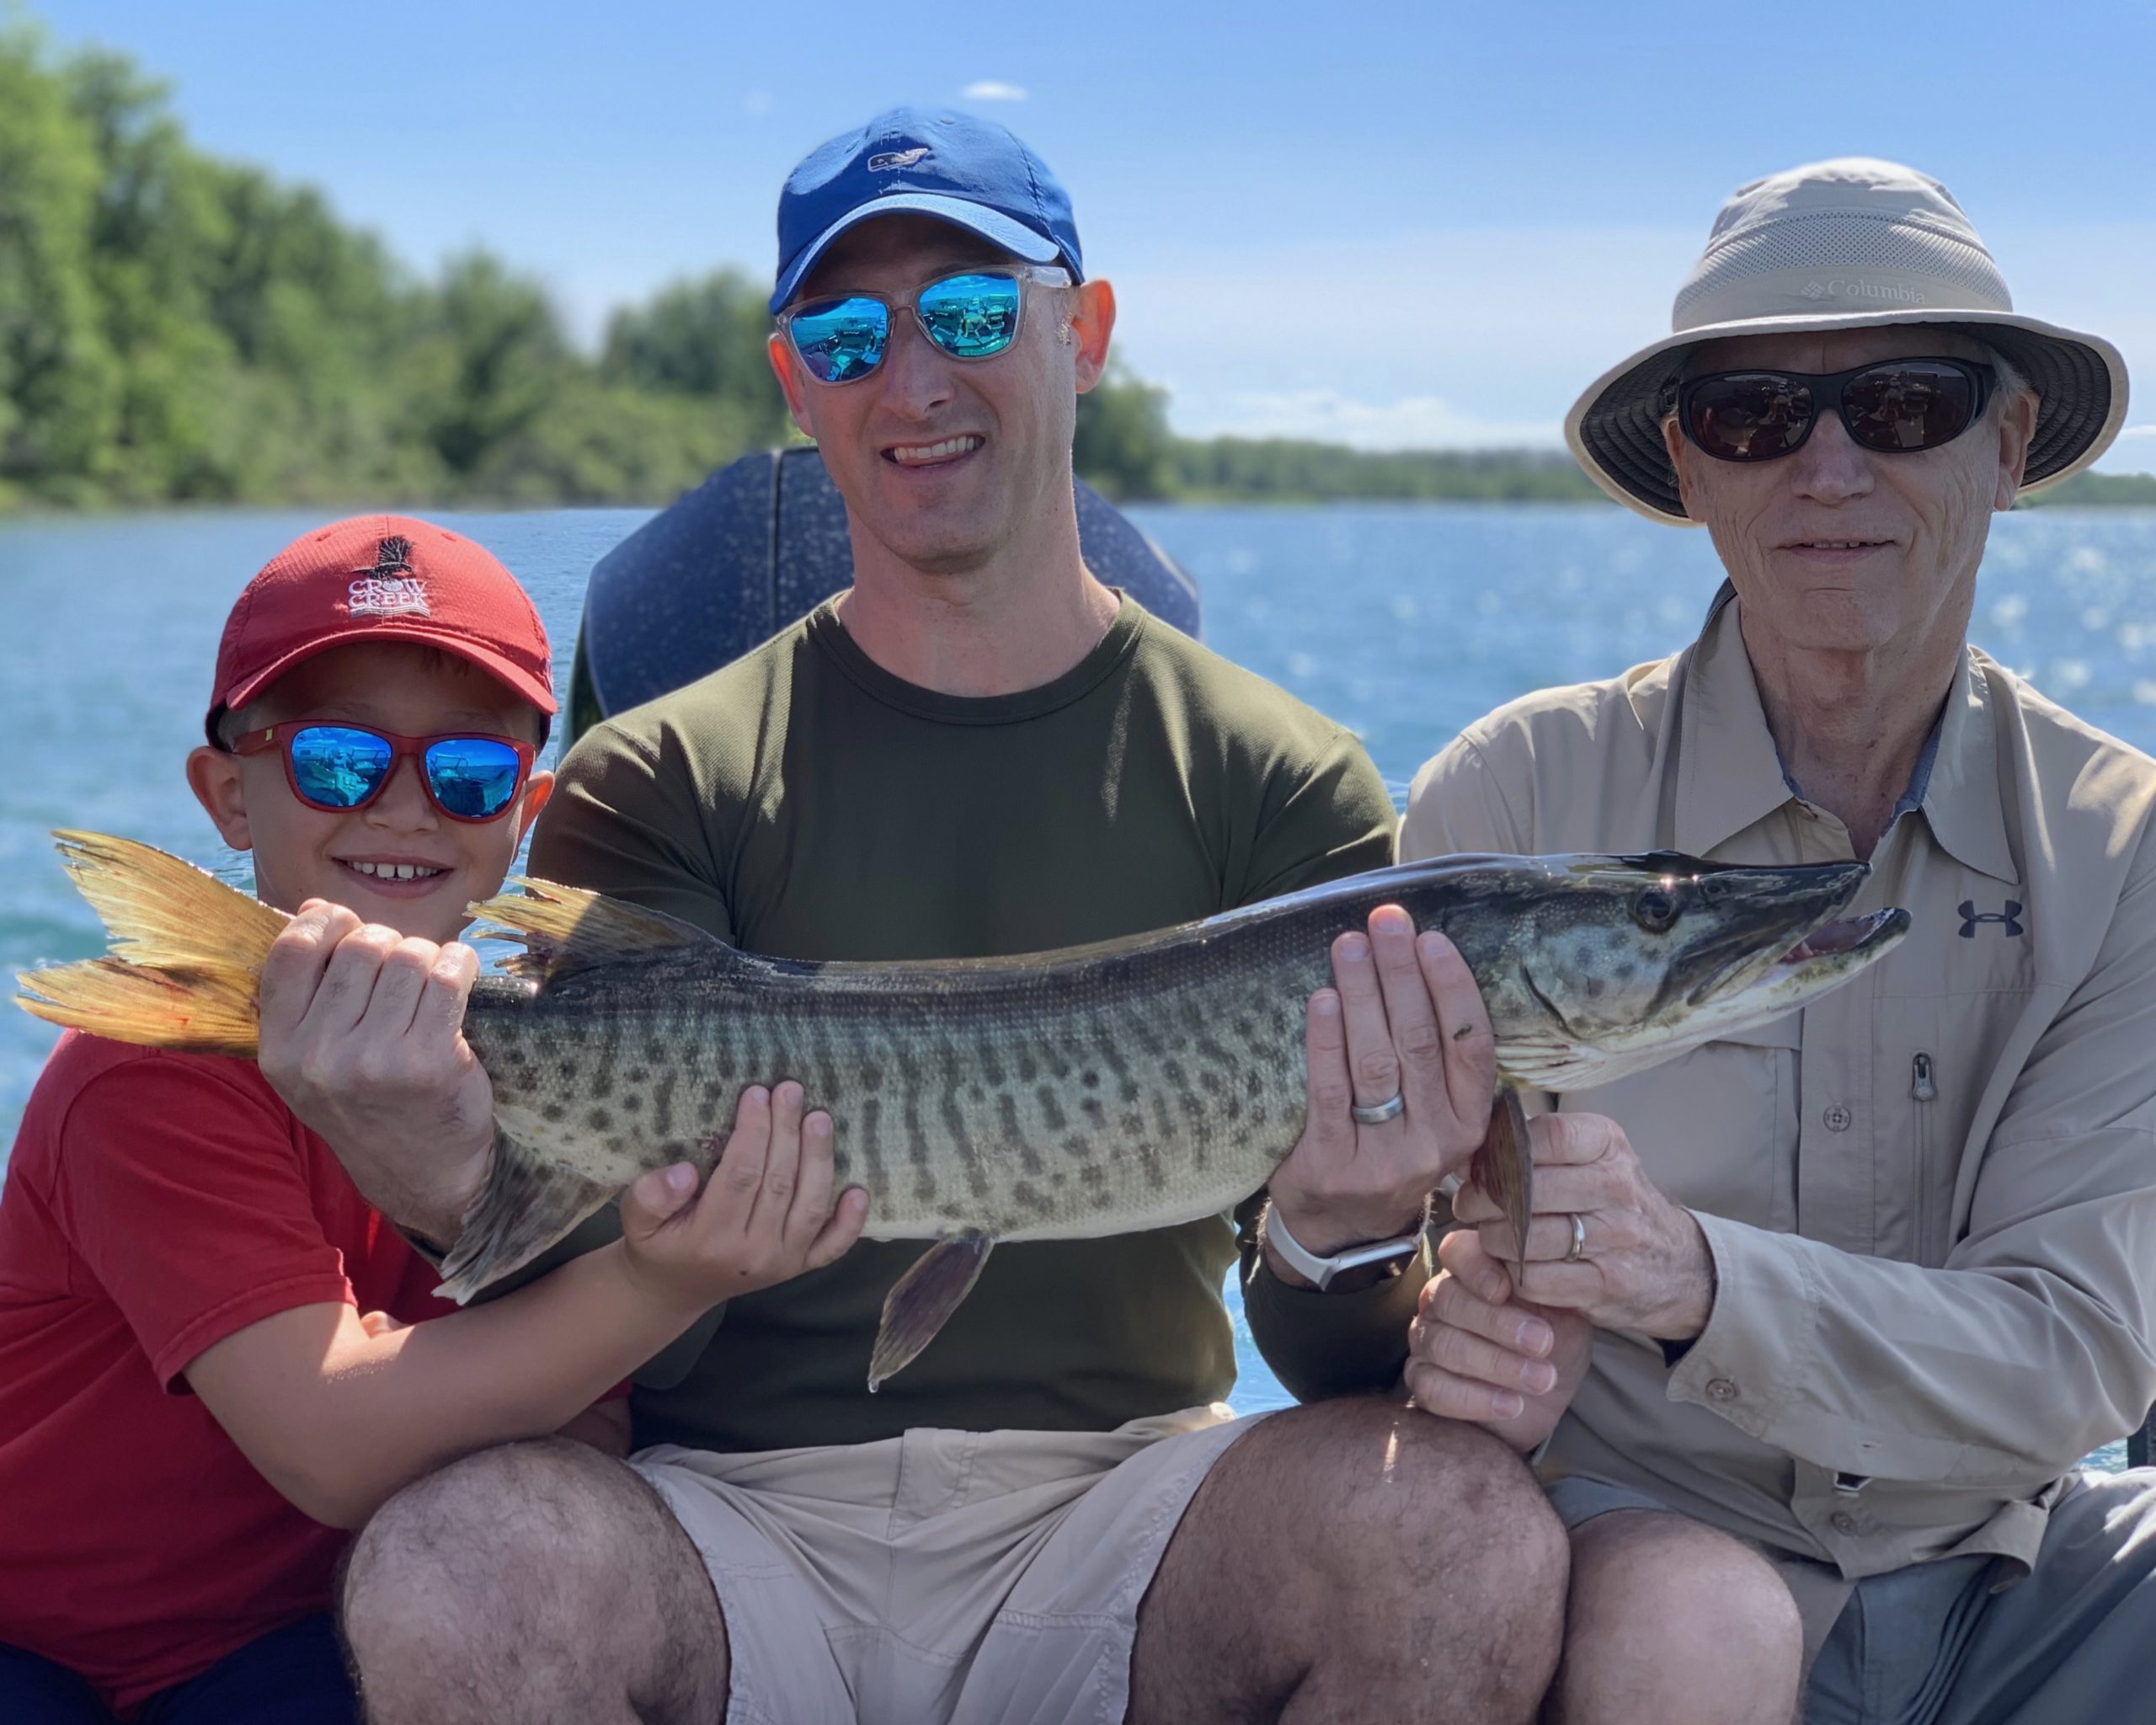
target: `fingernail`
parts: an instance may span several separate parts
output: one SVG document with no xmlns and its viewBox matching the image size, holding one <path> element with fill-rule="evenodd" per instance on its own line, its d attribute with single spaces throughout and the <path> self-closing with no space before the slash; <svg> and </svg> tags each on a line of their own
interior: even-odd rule
<svg viewBox="0 0 2156 1725">
<path fill-rule="evenodd" d="M 1518 1337 L 1518 1345 L 1524 1350 L 1534 1355 L 1546 1354 L 1552 1344 L 1554 1338 L 1549 1326 L 1539 1321 L 1531 1320 L 1521 1324 Z"/>
<path fill-rule="evenodd" d="M 818 1114 L 810 1117 L 805 1124 L 805 1130 L 810 1135 L 819 1139 L 830 1137 L 832 1130 L 832 1122 L 828 1115 Z"/>
<path fill-rule="evenodd" d="M 1523 1384 L 1529 1391 L 1537 1394 L 1545 1393 L 1555 1386 L 1556 1379 L 1555 1368 L 1543 1361 L 1530 1361 L 1523 1368 L 1520 1375 Z"/>
<path fill-rule="evenodd" d="M 675 1164 L 664 1170 L 663 1178 L 667 1188 L 676 1195 L 686 1194 L 694 1187 L 696 1175 L 693 1167 L 686 1164 Z"/>
<path fill-rule="evenodd" d="M 1350 961 L 1358 962 L 1367 959 L 1369 953 L 1369 944 L 1367 937 L 1361 935 L 1350 935 L 1342 944 L 1342 957 Z"/>
<path fill-rule="evenodd" d="M 1340 1009 L 1339 1001 L 1337 996 L 1326 991 L 1313 997 L 1312 1010 L 1318 1017 L 1328 1018 L 1338 1016 Z"/>
<path fill-rule="evenodd" d="M 1493 1397 L 1493 1411 L 1496 1417 L 1501 1418 L 1517 1418 L 1524 1410 L 1524 1401 L 1518 1395 L 1509 1391 L 1499 1391 Z"/>
<path fill-rule="evenodd" d="M 744 1101 L 759 1104 L 767 1103 L 770 1099 L 770 1092 L 761 1085 L 755 1085 L 749 1087 L 744 1095 Z"/>
</svg>

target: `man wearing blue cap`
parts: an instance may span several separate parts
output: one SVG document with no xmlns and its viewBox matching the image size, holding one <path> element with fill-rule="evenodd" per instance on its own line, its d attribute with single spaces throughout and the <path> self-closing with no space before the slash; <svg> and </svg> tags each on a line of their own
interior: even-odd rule
<svg viewBox="0 0 2156 1725">
<path fill-rule="evenodd" d="M 1430 1191 L 1468 1160 L 1485 1130 L 1493 1065 L 1486 1013 L 1458 954 L 1392 908 L 1335 946 L 1336 986 L 1310 1003 L 1308 1126 L 1261 1206 L 1141 1235 L 999 1247 L 937 1338 L 872 1398 L 862 1379 L 883 1300 L 921 1248 L 867 1240 L 832 1267 L 732 1302 L 639 1380 L 631 1465 L 558 1439 L 474 1455 L 398 1498 L 360 1539 L 350 1573 L 345 1621 L 374 1720 L 969 1721 L 1531 1719 L 1556 1661 L 1566 1563 L 1562 1535 L 1524 1468 L 1494 1439 L 1372 1395 L 1397 1383 L 1417 1288 L 1431 1272 L 1420 1229 Z M 1099 585 L 1081 559 L 1070 465 L 1076 398 L 1102 376 L 1116 307 L 1107 283 L 1087 278 L 1067 198 L 1042 162 L 1005 130 L 961 116 L 897 110 L 811 154 L 782 195 L 773 365 L 848 506 L 854 587 L 712 677 L 597 728 L 568 756 L 531 868 L 683 917 L 750 950 L 803 959 L 888 959 L 1027 953 L 1177 924 L 1387 862 L 1394 820 L 1385 788 L 1351 735 Z M 264 1061 L 382 1207 L 426 1239 L 451 1240 L 488 1169 L 489 1100 L 478 1068 L 411 1049 L 412 1015 L 369 1006 L 356 1030 L 319 1043 L 265 1029 Z M 1240 1250 L 1250 1324 L 1285 1382 L 1321 1403 L 1239 1421 L 1221 1404 L 1235 1369 L 1222 1283 Z M 387 1100 L 370 1070 L 456 1073 Z M 877 1097 L 810 1097 L 865 1123 Z M 923 1154 L 934 1122 L 886 1124 Z"/>
</svg>

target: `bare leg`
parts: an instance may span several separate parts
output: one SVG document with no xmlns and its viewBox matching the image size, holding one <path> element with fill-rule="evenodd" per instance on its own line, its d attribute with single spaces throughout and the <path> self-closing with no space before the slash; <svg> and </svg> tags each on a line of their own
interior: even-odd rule
<svg viewBox="0 0 2156 1725">
<path fill-rule="evenodd" d="M 1382 1719 L 1524 1725 L 1534 1718 L 1557 1659 L 1568 1563 L 1564 1532 L 1531 1476 L 1508 1448 L 1482 1432 L 1385 1401 L 1354 1398 L 1288 1410 L 1260 1424 L 1225 1454 L 1192 1501 L 1140 1609 L 1133 1658 L 1130 1725 L 1281 1720 L 1293 1725 Z"/>
<path fill-rule="evenodd" d="M 552 1439 L 482 1451 L 406 1488 L 376 1513 L 353 1548 L 344 1589 L 344 1624 L 359 1676 L 367 1718 L 376 1725 L 709 1725 L 724 1716 L 728 1673 L 727 1641 L 718 1602 L 696 1550 L 650 1487 L 625 1466 L 581 1444 Z"/>
<path fill-rule="evenodd" d="M 1798 1707 L 1803 1658 L 1801 1621 L 1788 1589 L 1769 1563 L 1740 1542 L 1685 1516 L 1626 1509 L 1596 1517 L 1574 1533 L 1568 1621 L 1562 1661 L 1546 1716 L 1556 1725 L 1787 1725 Z"/>
</svg>

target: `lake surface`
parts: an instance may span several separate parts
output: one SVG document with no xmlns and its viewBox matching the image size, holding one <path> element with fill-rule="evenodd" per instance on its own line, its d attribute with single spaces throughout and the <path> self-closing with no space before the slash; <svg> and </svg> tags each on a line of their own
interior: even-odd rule
<svg viewBox="0 0 2156 1725">
<path fill-rule="evenodd" d="M 1421 763 L 1465 724 L 1500 702 L 1537 686 L 1603 676 L 1676 650 L 1695 633 L 1721 574 L 1707 539 L 1602 507 L 1348 505 L 1315 508 L 1137 508 L 1132 515 L 1200 582 L 1208 644 L 1293 691 L 1360 733 L 1398 798 Z M 113 830 L 159 845 L 247 884 L 246 861 L 224 852 L 184 786 L 179 765 L 198 736 L 219 629 L 231 600 L 252 572 L 319 515 L 251 512 L 0 523 L 0 729 L 10 750 L 0 775 L 0 977 L 30 964 L 84 957 L 103 949 L 97 922 L 54 862 L 47 834 L 59 825 Z M 1978 644 L 2095 724 L 2156 753 L 2156 511 L 2039 511 L 1996 519 L 1971 633 Z M 528 584 L 552 633 L 564 690 L 585 577 L 593 563 L 647 516 L 643 510 L 440 516 L 491 547 Z M 51 1034 L 37 1021 L 0 1008 L 0 1147 L 8 1145 Z M 1243 1335 L 1241 1406 L 1257 1408 L 1285 1399 Z"/>
</svg>

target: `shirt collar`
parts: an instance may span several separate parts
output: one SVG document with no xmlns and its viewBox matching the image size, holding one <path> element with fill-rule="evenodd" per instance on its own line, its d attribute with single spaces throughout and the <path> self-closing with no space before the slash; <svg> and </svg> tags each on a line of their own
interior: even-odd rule
<svg viewBox="0 0 2156 1725">
<path fill-rule="evenodd" d="M 1688 671 L 1682 716 L 1674 839 L 1680 851 L 1702 857 L 1774 812 L 1796 795 L 1769 730 L 1739 626 L 1734 588 L 1726 580 L 1712 602 Z M 2019 880 L 1999 791 L 1996 695 L 1980 670 L 1973 650 L 1965 645 L 1947 700 L 1896 814 L 1920 807 L 1937 842 L 1960 862 L 2011 885 Z"/>
</svg>

